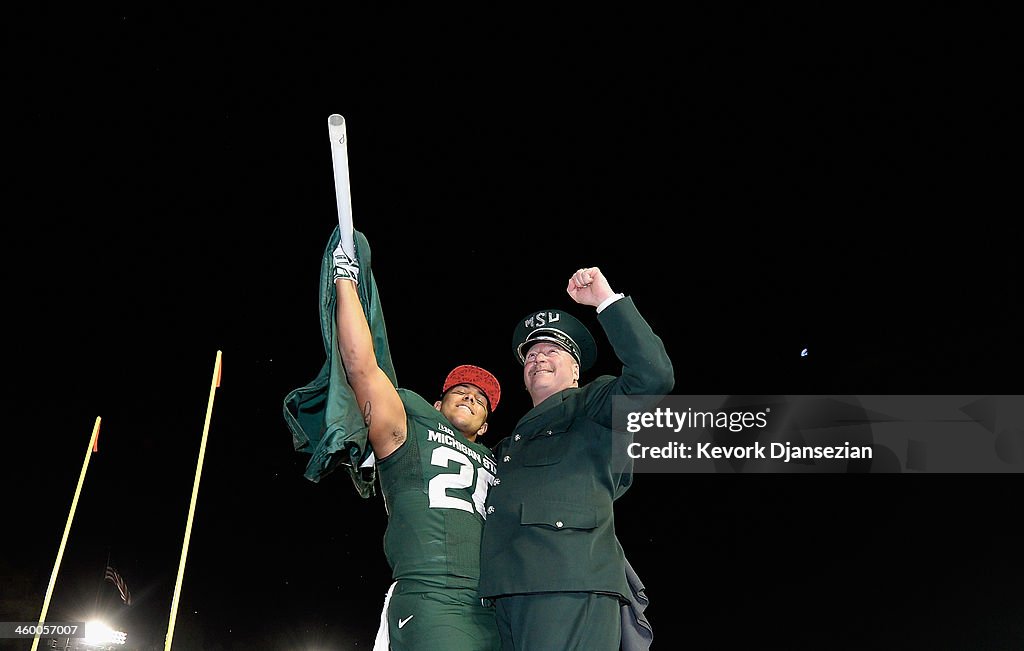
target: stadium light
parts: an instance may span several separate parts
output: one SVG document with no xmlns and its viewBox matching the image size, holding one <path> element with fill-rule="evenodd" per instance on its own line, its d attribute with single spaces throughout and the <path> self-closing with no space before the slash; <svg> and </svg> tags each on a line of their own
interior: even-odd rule
<svg viewBox="0 0 1024 651">
<path fill-rule="evenodd" d="M 109 648 L 115 645 L 125 645 L 127 636 L 125 632 L 114 630 L 102 621 L 94 620 L 86 622 L 85 629 L 85 636 L 81 643 L 86 646 L 105 648 Z"/>
</svg>

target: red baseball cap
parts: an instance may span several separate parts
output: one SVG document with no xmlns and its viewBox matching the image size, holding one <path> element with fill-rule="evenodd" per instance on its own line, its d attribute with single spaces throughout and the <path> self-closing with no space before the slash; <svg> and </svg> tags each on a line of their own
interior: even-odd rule
<svg viewBox="0 0 1024 651">
<path fill-rule="evenodd" d="M 491 413 L 496 409 L 500 399 L 500 385 L 495 376 L 483 368 L 472 365 L 460 365 L 453 369 L 448 375 L 443 384 L 442 395 L 452 387 L 459 384 L 470 384 L 479 388 L 485 395 L 489 402 Z"/>
</svg>

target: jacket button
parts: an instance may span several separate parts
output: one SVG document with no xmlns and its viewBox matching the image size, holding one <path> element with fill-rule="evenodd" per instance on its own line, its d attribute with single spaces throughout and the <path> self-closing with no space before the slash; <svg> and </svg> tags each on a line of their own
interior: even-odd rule
<svg viewBox="0 0 1024 651">
<path fill-rule="evenodd" d="M 555 525 L 557 528 L 561 528 L 564 526 L 562 521 L 556 521 Z"/>
<path fill-rule="evenodd" d="M 503 457 L 503 461 L 505 462 L 509 462 L 511 458 L 509 455 L 507 455 Z"/>
<path fill-rule="evenodd" d="M 488 514 L 493 514 L 495 510 L 495 507 L 493 506 L 488 506 L 487 511 Z"/>
<path fill-rule="evenodd" d="M 552 435 L 552 430 L 548 430 L 546 434 L 548 435 Z"/>
<path fill-rule="evenodd" d="M 514 441 L 518 441 L 521 439 L 521 435 L 517 434 L 514 437 Z"/>
</svg>

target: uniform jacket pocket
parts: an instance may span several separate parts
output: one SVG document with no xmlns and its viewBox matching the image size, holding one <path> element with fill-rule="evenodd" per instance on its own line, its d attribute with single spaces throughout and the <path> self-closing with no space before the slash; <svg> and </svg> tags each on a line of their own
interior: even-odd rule
<svg viewBox="0 0 1024 651">
<path fill-rule="evenodd" d="M 545 526 L 558 530 L 570 529 L 575 530 L 583 530 L 594 529 L 597 525 L 597 510 L 594 506 L 583 504 L 563 502 L 545 501 L 541 502 L 522 502 L 521 525 Z"/>
<path fill-rule="evenodd" d="M 546 428 L 528 437 L 523 449 L 523 466 L 543 466 L 557 464 L 565 453 L 566 439 L 560 435 L 566 431 L 566 426 Z"/>
</svg>

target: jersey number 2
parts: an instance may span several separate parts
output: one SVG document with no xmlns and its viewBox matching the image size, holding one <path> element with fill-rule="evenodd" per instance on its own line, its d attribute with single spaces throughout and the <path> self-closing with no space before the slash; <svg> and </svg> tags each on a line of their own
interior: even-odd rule
<svg viewBox="0 0 1024 651">
<path fill-rule="evenodd" d="M 494 475 L 482 467 L 477 469 L 466 455 L 456 450 L 445 447 L 434 448 L 431 458 L 432 465 L 448 468 L 450 461 L 459 464 L 459 472 L 438 474 L 429 481 L 428 488 L 429 504 L 430 508 L 453 508 L 471 512 L 475 510 L 486 519 L 486 515 L 484 507 L 488 491 L 494 480 Z M 447 493 L 447 489 L 465 489 L 474 484 L 474 472 L 476 473 L 475 486 L 471 502 L 465 499 L 451 496 Z"/>
</svg>

